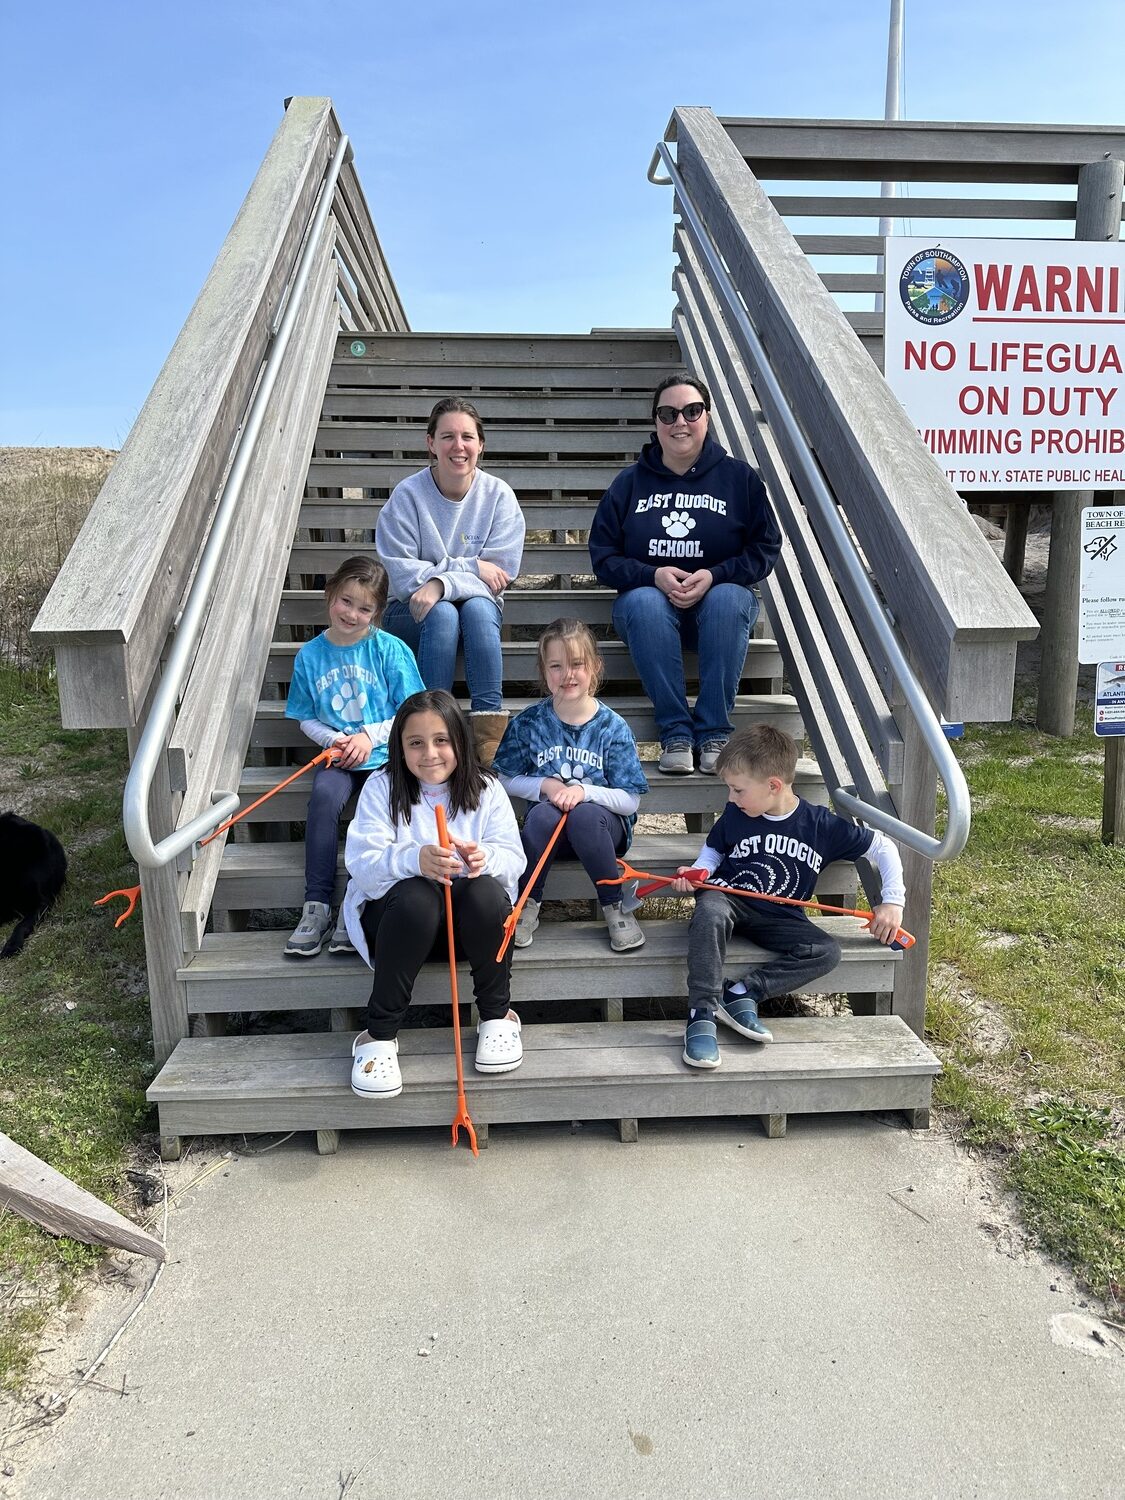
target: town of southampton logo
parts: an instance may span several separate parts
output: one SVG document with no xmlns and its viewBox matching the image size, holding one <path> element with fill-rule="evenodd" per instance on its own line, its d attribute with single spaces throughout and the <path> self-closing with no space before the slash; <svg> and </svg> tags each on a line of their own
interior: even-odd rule
<svg viewBox="0 0 1125 1500">
<path fill-rule="evenodd" d="M 917 253 L 908 260 L 900 277 L 899 293 L 904 307 L 917 320 L 928 325 L 938 325 L 950 322 L 962 312 L 968 300 L 970 282 L 966 268 L 958 258 L 942 248 L 930 248 Z"/>
</svg>

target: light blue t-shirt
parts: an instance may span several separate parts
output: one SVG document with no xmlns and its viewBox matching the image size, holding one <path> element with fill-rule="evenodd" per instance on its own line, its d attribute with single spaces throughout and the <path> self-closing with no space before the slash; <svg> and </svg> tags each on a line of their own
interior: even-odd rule
<svg viewBox="0 0 1125 1500">
<path fill-rule="evenodd" d="M 296 656 L 286 707 L 286 717 L 300 721 L 315 719 L 336 732 L 353 733 L 361 729 L 372 739 L 372 756 L 354 770 L 372 770 L 387 762 L 387 744 L 395 712 L 405 699 L 424 688 L 413 653 L 400 639 L 376 629 L 361 641 L 351 646 L 334 646 L 325 632 L 301 647 Z"/>
</svg>

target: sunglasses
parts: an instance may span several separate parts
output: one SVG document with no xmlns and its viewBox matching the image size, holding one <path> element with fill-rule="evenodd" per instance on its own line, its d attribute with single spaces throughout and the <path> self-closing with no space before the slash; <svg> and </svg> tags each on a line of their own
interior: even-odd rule
<svg viewBox="0 0 1125 1500">
<path fill-rule="evenodd" d="M 681 414 L 688 423 L 696 423 L 705 412 L 706 408 L 704 402 L 692 402 L 681 408 L 676 408 L 670 405 L 660 405 L 655 410 L 655 416 L 663 425 L 671 426 Z"/>
</svg>

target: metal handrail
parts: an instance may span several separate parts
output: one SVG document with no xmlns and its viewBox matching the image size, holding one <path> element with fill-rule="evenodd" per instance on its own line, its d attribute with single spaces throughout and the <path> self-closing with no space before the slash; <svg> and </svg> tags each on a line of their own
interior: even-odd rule
<svg viewBox="0 0 1125 1500">
<path fill-rule="evenodd" d="M 659 142 L 649 174 L 651 180 L 657 157 L 663 160 L 679 202 L 680 211 L 688 223 L 724 303 L 724 315 L 734 320 L 745 342 L 751 377 L 768 422 L 787 436 L 801 481 L 801 497 L 808 508 L 811 499 L 816 515 L 833 543 L 834 563 L 845 572 L 854 592 L 862 623 L 874 636 L 896 679 L 947 794 L 947 827 L 939 840 L 860 798 L 853 789 L 838 787 L 831 796 L 841 808 L 935 861 L 952 860 L 963 850 L 970 831 L 971 807 L 967 783 L 940 724 L 897 640 L 826 483 L 730 277 L 722 263 L 665 142 Z"/>
<path fill-rule="evenodd" d="M 123 822 L 128 847 L 141 868 L 157 868 L 170 862 L 229 817 L 241 805 L 238 792 L 212 792 L 212 806 L 155 844 L 150 827 L 148 807 L 151 787 L 181 692 L 191 668 L 230 527 L 233 521 L 270 396 L 276 383 L 333 202 L 337 177 L 352 154 L 348 136 L 341 135 L 324 179 L 282 315 L 272 324 L 273 341 L 252 403 L 246 417 L 224 489 L 183 610 L 175 628 L 175 640 L 135 752 L 123 796 Z"/>
</svg>

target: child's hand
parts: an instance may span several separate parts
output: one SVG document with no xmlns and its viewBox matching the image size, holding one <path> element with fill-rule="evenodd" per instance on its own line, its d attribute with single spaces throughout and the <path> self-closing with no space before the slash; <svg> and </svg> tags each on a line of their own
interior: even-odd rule
<svg viewBox="0 0 1125 1500">
<path fill-rule="evenodd" d="M 696 882 L 681 878 L 688 872 L 695 868 L 691 866 L 680 866 L 676 872 L 677 877 L 667 889 L 679 895 L 689 895 L 699 888 Z"/>
<path fill-rule="evenodd" d="M 584 799 L 585 794 L 583 786 L 564 782 L 555 776 L 542 779 L 541 788 L 541 797 L 546 797 L 551 804 L 561 811 L 568 811 Z"/>
<path fill-rule="evenodd" d="M 412 617 L 417 623 L 423 621 L 432 607 L 444 598 L 444 590 L 440 581 L 436 579 L 431 579 L 411 595 L 408 605 Z"/>
<path fill-rule="evenodd" d="M 421 876 L 448 885 L 452 878 L 459 873 L 463 866 L 460 857 L 453 849 L 447 850 L 438 845 L 425 845 L 419 849 L 419 868 Z"/>
<path fill-rule="evenodd" d="M 873 935 L 884 944 L 891 944 L 902 923 L 903 906 L 885 903 L 874 906 L 868 926 Z"/>
<path fill-rule="evenodd" d="M 349 770 L 361 765 L 369 758 L 372 752 L 372 742 L 367 733 L 361 730 L 336 743 L 333 747 L 336 755 L 335 764 L 341 768 Z"/>
<path fill-rule="evenodd" d="M 459 854 L 467 872 L 468 878 L 474 878 L 483 873 L 487 860 L 486 851 L 474 842 L 455 839 L 451 837 L 451 843 L 455 851 Z"/>
</svg>

